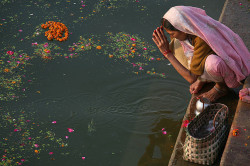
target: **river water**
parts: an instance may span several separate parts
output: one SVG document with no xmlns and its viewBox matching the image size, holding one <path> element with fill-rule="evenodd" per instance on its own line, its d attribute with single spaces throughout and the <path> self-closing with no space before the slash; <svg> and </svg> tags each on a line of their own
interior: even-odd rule
<svg viewBox="0 0 250 166">
<path fill-rule="evenodd" d="M 178 5 L 185 5 L 203 8 L 208 15 L 218 20 L 223 7 L 224 1 L 212 0 L 191 0 L 187 1 L 181 0 L 105 0 L 107 1 L 89 0 L 84 1 L 74 0 L 49 1 L 43 0 L 2 0 L 1 5 L 1 30 L 1 101 L 1 135 L 0 153 L 2 158 L 2 164 L 17 165 L 54 165 L 119 166 L 130 166 L 141 165 L 160 166 L 167 165 L 172 152 L 179 129 L 191 96 L 188 91 L 189 85 L 162 56 L 154 44 L 151 38 L 153 30 L 159 25 L 160 19 L 170 7 Z M 48 41 L 44 35 L 45 30 L 39 27 L 47 21 L 54 21 L 63 23 L 69 30 L 69 38 L 64 42 L 54 41 Z"/>
</svg>

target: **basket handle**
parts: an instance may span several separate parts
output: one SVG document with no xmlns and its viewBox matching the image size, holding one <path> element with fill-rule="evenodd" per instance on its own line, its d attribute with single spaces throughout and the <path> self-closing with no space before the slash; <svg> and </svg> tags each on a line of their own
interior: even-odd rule
<svg viewBox="0 0 250 166">
<path fill-rule="evenodd" d="M 222 108 L 228 108 L 224 105 L 223 106 L 216 114 L 213 121 L 213 126 L 215 130 L 215 121 L 219 113 L 220 112 L 224 109 Z M 228 115 L 226 114 L 228 113 L 227 109 L 226 110 L 225 119 L 226 119 Z"/>
</svg>

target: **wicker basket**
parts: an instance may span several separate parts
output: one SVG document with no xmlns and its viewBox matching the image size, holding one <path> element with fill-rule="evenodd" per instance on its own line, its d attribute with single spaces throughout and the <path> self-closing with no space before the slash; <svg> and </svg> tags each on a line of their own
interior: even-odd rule
<svg viewBox="0 0 250 166">
<path fill-rule="evenodd" d="M 226 141 L 228 133 L 229 128 L 227 123 L 228 115 L 228 107 L 223 104 L 218 103 L 210 105 L 190 122 L 190 123 L 187 127 L 186 137 L 185 142 L 183 148 L 184 152 L 183 153 L 183 159 L 187 161 L 205 165 L 210 165 L 214 163 L 223 147 Z M 203 126 L 209 126 L 209 122 L 212 122 L 212 130 L 208 131 L 206 127 Z"/>
</svg>

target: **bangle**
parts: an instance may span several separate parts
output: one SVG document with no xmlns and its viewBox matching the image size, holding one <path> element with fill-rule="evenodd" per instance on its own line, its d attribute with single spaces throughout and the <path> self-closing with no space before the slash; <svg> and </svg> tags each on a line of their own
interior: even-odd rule
<svg viewBox="0 0 250 166">
<path fill-rule="evenodd" d="M 172 52 L 171 50 L 166 50 L 166 52 L 165 50 L 163 54 L 166 55 L 169 53 L 173 53 Z"/>
</svg>

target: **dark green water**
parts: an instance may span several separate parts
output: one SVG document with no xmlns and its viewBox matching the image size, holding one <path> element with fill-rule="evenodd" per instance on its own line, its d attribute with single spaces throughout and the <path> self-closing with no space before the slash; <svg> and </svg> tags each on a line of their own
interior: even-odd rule
<svg viewBox="0 0 250 166">
<path fill-rule="evenodd" d="M 191 95 L 188 91 L 189 85 L 184 79 L 180 77 L 167 60 L 154 60 L 158 58 L 162 58 L 158 50 L 151 50 L 156 48 L 151 38 L 153 30 L 159 25 L 160 19 L 170 7 L 178 5 L 186 5 L 204 8 L 208 15 L 218 20 L 225 1 L 211 0 L 190 1 L 176 0 L 141 0 L 137 2 L 133 0 L 76 1 L 16 0 L 3 0 L 1 4 L 1 25 L 0 29 L 1 37 L 1 115 L 1 139 L 0 152 L 2 159 L 1 164 L 12 165 L 53 165 L 119 166 L 151 165 L 158 166 L 167 165 Z M 144 42 L 148 44 L 144 53 L 155 58 L 151 61 L 142 59 L 139 53 L 129 59 L 129 63 L 125 59 L 117 57 L 119 52 L 111 58 L 110 57 L 119 47 L 107 39 L 106 32 L 137 35 L 137 46 Z M 41 25 L 47 21 L 55 21 L 64 23 L 68 27 L 70 34 L 68 40 L 62 43 L 55 40 L 49 42 L 44 36 L 45 30 L 41 30 L 39 35 L 31 37 Z M 54 44 L 61 48 L 57 51 L 66 56 L 74 54 L 73 58 L 64 58 L 64 56 L 55 56 L 54 52 L 50 55 L 53 60 L 45 60 L 35 53 L 38 48 L 31 44 L 36 42 L 41 45 L 45 43 Z M 103 48 L 99 51 L 93 47 L 90 51 L 69 52 L 69 48 L 79 41 L 80 36 L 93 40 Z M 10 51 L 26 53 L 30 58 L 17 68 L 6 71 L 16 64 L 20 53 L 16 54 L 17 57 L 7 56 L 6 51 Z M 139 70 L 135 63 L 149 63 L 143 66 L 143 70 Z M 67 128 L 73 128 L 74 132 L 69 133 Z M 18 86 L 16 78 L 21 78 Z M 164 135 L 162 130 L 167 131 Z M 10 91 L 12 95 L 7 95 Z M 117 40 L 118 44 L 122 42 Z M 82 157 L 86 157 L 83 161 Z"/>
</svg>

